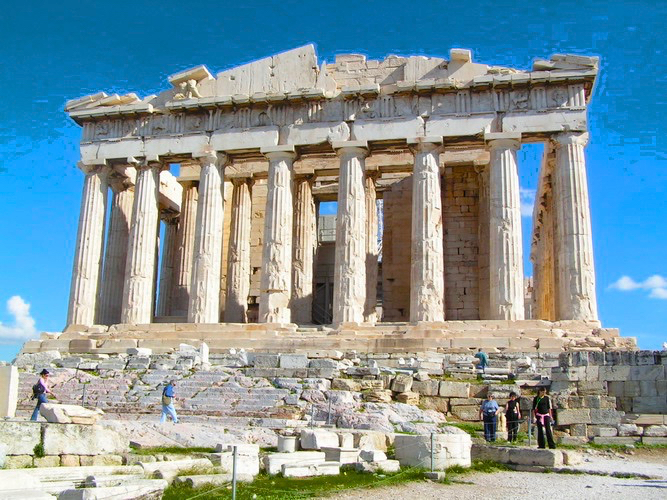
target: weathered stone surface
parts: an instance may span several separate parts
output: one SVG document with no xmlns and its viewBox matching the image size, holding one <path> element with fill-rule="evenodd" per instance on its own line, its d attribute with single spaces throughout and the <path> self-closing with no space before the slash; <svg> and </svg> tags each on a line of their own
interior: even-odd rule
<svg viewBox="0 0 667 500">
<path fill-rule="evenodd" d="M 331 388 L 333 389 L 349 391 L 357 391 L 357 392 L 361 390 L 361 382 L 357 380 L 351 379 L 333 378 Z"/>
<path fill-rule="evenodd" d="M 663 437 L 667 436 L 667 425 L 652 425 L 644 428 L 643 436 L 648 437 Z"/>
<path fill-rule="evenodd" d="M 338 436 L 336 433 L 324 430 L 316 429 L 302 429 L 300 436 L 300 447 L 304 450 L 318 450 L 324 447 L 337 447 L 339 441 Z"/>
<path fill-rule="evenodd" d="M 470 384 L 466 383 L 458 382 L 440 381 L 439 392 L 440 397 L 454 397 L 465 398 L 469 397 Z"/>
<path fill-rule="evenodd" d="M 40 443 L 40 433 L 41 425 L 37 423 L 27 422 L 22 422 L 0 421 L 0 442 L 6 444 L 6 455 L 32 455 L 35 446 Z"/>
<path fill-rule="evenodd" d="M 278 443 L 277 448 L 279 453 L 292 453 L 298 451 L 298 437 L 294 436 L 278 436 Z"/>
<path fill-rule="evenodd" d="M 340 463 L 336 462 L 323 462 L 309 463 L 287 463 L 282 465 L 282 473 L 284 477 L 293 477 L 298 478 L 331 475 L 338 475 L 340 472 Z"/>
<path fill-rule="evenodd" d="M 69 424 L 70 423 L 85 425 L 92 425 L 98 422 L 102 417 L 104 412 L 98 408 L 92 410 L 76 405 L 69 405 L 49 403 L 45 403 L 40 406 L 40 413 L 48 422 L 53 423 Z"/>
<path fill-rule="evenodd" d="M 325 463 L 325 453 L 317 451 L 300 451 L 293 453 L 276 453 L 268 455 L 264 457 L 264 465 L 268 474 L 273 475 L 282 472 L 282 466 L 289 463 Z"/>
<path fill-rule="evenodd" d="M 34 467 L 56 467 L 60 466 L 60 457 L 57 455 L 49 455 L 51 456 L 38 457 L 34 457 L 33 462 Z"/>
<path fill-rule="evenodd" d="M 325 453 L 326 462 L 337 462 L 343 465 L 348 465 L 355 464 L 359 460 L 360 450 L 354 448 L 332 447 L 324 447 L 320 450 Z"/>
<path fill-rule="evenodd" d="M 237 472 L 243 474 L 254 476 L 259 473 L 260 466 L 258 453 L 252 454 L 237 452 L 236 467 Z M 220 467 L 227 472 L 233 472 L 233 452 L 229 451 L 210 454 L 208 457 L 212 464 Z"/>
<path fill-rule="evenodd" d="M 138 464 L 142 467 L 145 476 L 150 477 L 155 477 L 166 480 L 167 482 L 171 482 L 181 471 L 199 468 L 205 469 L 213 467 L 211 460 L 200 458 L 198 459 L 188 459 L 172 461 L 167 461 L 148 463 L 142 463 Z"/>
<path fill-rule="evenodd" d="M 538 449 L 503 447 L 498 447 L 479 444 L 472 445 L 472 456 L 473 460 L 489 460 L 501 463 L 520 465 L 553 467 L 563 465 L 563 457 L 560 450 Z"/>
<path fill-rule="evenodd" d="M 364 400 L 370 402 L 375 402 L 379 403 L 386 402 L 386 403 L 391 402 L 392 398 L 392 391 L 388 390 L 371 390 L 363 394 Z"/>
<path fill-rule="evenodd" d="M 292 354 L 283 354 L 280 356 L 279 367 L 282 368 L 295 368 L 293 369 L 307 368 L 309 364 L 309 361 L 306 355 Z"/>
<path fill-rule="evenodd" d="M 378 462 L 382 461 L 387 460 L 387 456 L 384 452 L 377 450 L 361 450 L 359 453 L 359 458 L 367 462 Z"/>
<path fill-rule="evenodd" d="M 447 467 L 454 465 L 470 466 L 471 462 L 470 452 L 472 444 L 470 436 L 466 433 L 455 428 L 448 428 L 448 434 L 435 434 L 434 439 L 434 469 L 443 470 Z M 403 466 L 431 467 L 431 435 L 397 435 L 394 443 L 396 457 Z"/>
<path fill-rule="evenodd" d="M 98 425 L 85 425 L 71 424 L 67 425 L 47 424 L 44 430 L 44 452 L 48 455 L 59 455 L 63 454 L 74 455 L 87 455 L 120 454 L 128 451 L 129 442 L 127 438 L 115 430 Z"/>
<path fill-rule="evenodd" d="M 557 421 L 558 425 L 585 424 L 591 424 L 591 410 L 585 409 L 572 409 L 568 410 L 557 410 Z"/>
<path fill-rule="evenodd" d="M 396 395 L 396 401 L 406 404 L 414 405 L 418 405 L 420 399 L 419 394 L 412 392 L 404 392 Z"/>
<path fill-rule="evenodd" d="M 413 378 L 411 375 L 403 374 L 398 374 L 394 379 L 391 386 L 391 391 L 401 393 L 410 391 L 413 383 Z"/>
</svg>

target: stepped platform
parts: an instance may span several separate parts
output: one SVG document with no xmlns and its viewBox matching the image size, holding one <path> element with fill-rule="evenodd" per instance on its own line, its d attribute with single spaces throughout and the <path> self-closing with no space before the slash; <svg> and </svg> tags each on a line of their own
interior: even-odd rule
<svg viewBox="0 0 667 500">
<path fill-rule="evenodd" d="M 155 323 L 140 325 L 119 324 L 110 326 L 96 325 L 89 327 L 71 325 L 62 333 L 43 333 L 40 339 L 26 343 L 20 353 L 33 353 L 56 350 L 61 352 L 110 354 L 125 353 L 128 348 L 149 348 L 155 353 L 166 353 L 178 348 L 181 343 L 198 345 L 205 341 L 212 353 L 221 353 L 231 348 L 267 352 L 308 352 L 331 350 L 383 353 L 436 351 L 440 352 L 467 353 L 479 348 L 495 352 L 557 352 L 580 349 L 636 349 L 636 339 L 620 337 L 617 329 L 602 327 L 599 321 L 563 321 L 551 322 L 539 320 L 507 321 L 503 320 L 473 320 L 415 324 L 403 323 L 347 323 L 335 327 L 318 325 L 235 323 L 204 324 L 184 323 Z"/>
</svg>

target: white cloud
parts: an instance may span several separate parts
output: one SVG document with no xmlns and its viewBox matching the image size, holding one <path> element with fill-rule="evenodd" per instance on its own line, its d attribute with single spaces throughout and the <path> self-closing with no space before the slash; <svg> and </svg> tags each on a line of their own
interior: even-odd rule
<svg viewBox="0 0 667 500">
<path fill-rule="evenodd" d="M 535 203 L 536 190 L 532 189 L 520 188 L 520 208 L 522 217 L 532 217 L 533 213 L 534 201 Z"/>
<path fill-rule="evenodd" d="M 11 297 L 7 302 L 7 310 L 10 315 L 14 317 L 14 326 L 5 325 L 0 322 L 0 342 L 15 341 L 25 341 L 35 337 L 37 333 L 35 326 L 35 321 L 30 314 L 30 304 L 26 303 L 20 296 L 16 295 Z"/>
<path fill-rule="evenodd" d="M 663 288 L 659 287 L 651 290 L 649 297 L 652 298 L 667 300 L 667 288 Z"/>
<path fill-rule="evenodd" d="M 627 276 L 623 276 L 609 286 L 609 288 L 616 289 L 622 291 L 629 291 L 638 289 L 649 290 L 649 298 L 651 298 L 667 300 L 667 279 L 659 275 L 653 275 L 642 282 L 638 282 Z"/>
<path fill-rule="evenodd" d="M 637 289 L 642 287 L 642 284 L 636 282 L 628 276 L 623 276 L 609 286 L 609 288 L 614 288 L 623 291 L 627 291 Z"/>
</svg>

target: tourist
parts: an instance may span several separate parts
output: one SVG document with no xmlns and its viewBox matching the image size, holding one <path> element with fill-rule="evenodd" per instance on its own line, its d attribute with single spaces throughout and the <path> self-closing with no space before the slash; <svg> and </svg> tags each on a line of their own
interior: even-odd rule
<svg viewBox="0 0 667 500">
<path fill-rule="evenodd" d="M 488 364 L 488 355 L 481 349 L 483 348 L 479 348 L 477 353 L 473 356 L 478 359 L 478 368 L 481 368 L 482 373 L 485 373 L 485 369 Z"/>
<path fill-rule="evenodd" d="M 539 387 L 537 396 L 534 398 L 532 406 L 533 419 L 537 426 L 538 430 L 538 448 L 545 449 L 545 433 L 549 448 L 552 449 L 556 448 L 553 437 L 551 426 L 553 422 L 553 409 L 552 404 L 545 387 Z"/>
<path fill-rule="evenodd" d="M 515 392 L 510 392 L 510 398 L 505 407 L 506 417 L 507 421 L 508 441 L 512 442 L 516 440 L 519 426 L 519 421 L 521 418 L 520 405 L 520 401 Z"/>
<path fill-rule="evenodd" d="M 489 393 L 486 400 L 482 402 L 480 409 L 480 418 L 484 423 L 484 437 L 487 442 L 494 442 L 496 439 L 496 434 L 497 416 L 500 410 L 498 404 L 494 399 L 493 394 Z"/>
<path fill-rule="evenodd" d="M 43 403 L 48 403 L 47 393 L 55 397 L 49 386 L 48 380 L 51 373 L 47 369 L 43 369 L 40 373 L 40 376 L 37 382 L 33 387 L 33 399 L 38 399 L 30 420 L 36 422 L 40 413 L 40 408 Z"/>
<path fill-rule="evenodd" d="M 160 423 L 166 423 L 167 415 L 171 416 L 173 422 L 178 424 L 179 420 L 173 403 L 174 402 L 175 396 L 174 389 L 175 385 L 175 381 L 170 381 L 165 387 L 162 392 L 162 412 L 161 416 Z"/>
</svg>

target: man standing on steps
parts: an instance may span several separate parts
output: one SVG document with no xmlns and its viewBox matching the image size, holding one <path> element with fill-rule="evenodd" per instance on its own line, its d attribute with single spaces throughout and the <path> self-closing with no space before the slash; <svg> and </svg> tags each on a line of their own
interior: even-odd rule
<svg viewBox="0 0 667 500">
<path fill-rule="evenodd" d="M 482 373 L 485 373 L 485 369 L 488 364 L 488 355 L 481 349 L 483 348 L 479 348 L 477 353 L 473 356 L 478 359 L 478 368 L 481 368 Z"/>
<path fill-rule="evenodd" d="M 179 421 L 174 405 L 175 391 L 174 393 L 175 381 L 170 381 L 163 390 L 162 395 L 162 412 L 160 420 L 160 423 L 166 423 L 167 415 L 171 416 L 174 423 L 178 423 Z"/>
</svg>

